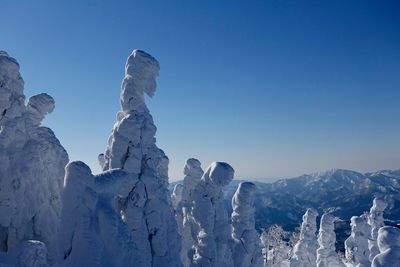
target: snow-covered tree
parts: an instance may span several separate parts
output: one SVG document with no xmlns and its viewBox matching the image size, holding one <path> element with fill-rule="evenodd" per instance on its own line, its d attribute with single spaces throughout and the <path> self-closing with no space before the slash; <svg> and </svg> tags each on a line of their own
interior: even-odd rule
<svg viewBox="0 0 400 267">
<path fill-rule="evenodd" d="M 233 266 L 232 255 L 232 247 L 231 228 L 227 212 L 224 207 L 224 200 L 222 188 L 230 183 L 234 175 L 234 170 L 229 164 L 222 162 L 214 162 L 208 168 L 195 188 L 192 193 L 193 205 L 191 213 L 196 223 L 199 227 L 199 231 L 194 245 L 195 251 L 193 257 L 193 266 L 228 267 Z"/>
<path fill-rule="evenodd" d="M 263 246 L 264 262 L 264 266 L 280 266 L 285 264 L 287 265 L 290 252 L 292 248 L 289 243 L 290 232 L 286 231 L 280 226 L 275 224 L 270 227 L 266 230 L 263 231 L 260 238 Z"/>
<path fill-rule="evenodd" d="M 231 216 L 232 222 L 232 237 L 234 242 L 233 255 L 234 266 L 241 267 L 254 267 L 263 265 L 261 244 L 259 236 L 255 228 L 255 220 L 254 215 L 255 211 L 254 204 L 254 195 L 256 191 L 256 187 L 254 183 L 248 182 L 241 182 L 239 185 L 232 199 L 232 207 L 233 211 Z"/>
<path fill-rule="evenodd" d="M 319 248 L 317 250 L 317 259 L 316 263 L 318 267 L 336 267 L 345 266 L 339 257 L 335 250 L 336 236 L 334 229 L 334 222 L 338 219 L 331 214 L 327 214 L 327 213 L 322 215 L 320 222 L 320 226 L 319 230 L 318 239 Z"/>
<path fill-rule="evenodd" d="M 42 241 L 40 247 L 47 246 L 48 256 L 51 262 L 56 258 L 57 250 L 57 242 L 56 238 L 60 223 L 61 195 L 65 166 L 68 162 L 68 155 L 51 129 L 39 125 L 47 114 L 52 112 L 56 104 L 52 97 L 44 93 L 32 96 L 25 106 L 24 83 L 19 71 L 19 64 L 4 51 L 0 51 L 0 251 L 7 251 L 20 244 L 20 242 L 32 239 Z"/>
<path fill-rule="evenodd" d="M 178 226 L 179 232 L 181 235 L 182 242 L 181 251 L 181 259 L 184 266 L 191 266 L 193 260 L 194 248 L 195 241 L 199 232 L 199 227 L 194 218 L 192 214 L 193 201 L 192 193 L 194 189 L 200 181 L 200 180 L 204 173 L 201 167 L 201 164 L 199 160 L 193 158 L 189 158 L 186 162 L 184 169 L 184 175 L 182 192 L 181 196 L 181 200 L 176 210 L 176 215 Z"/>
<path fill-rule="evenodd" d="M 46 245 L 42 242 L 35 240 L 25 240 L 10 249 L 7 254 L 0 253 L 0 266 L 9 267 L 45 267 L 49 266 L 48 258 L 48 254 Z"/>
<path fill-rule="evenodd" d="M 371 227 L 371 236 L 368 241 L 369 245 L 370 254 L 369 256 L 369 260 L 372 261 L 375 256 L 379 253 L 379 248 L 377 242 L 378 234 L 378 230 L 382 227 L 384 226 L 384 222 L 383 213 L 387 206 L 387 203 L 382 198 L 378 198 L 376 197 L 373 201 L 373 205 L 370 210 L 368 220 L 368 222 Z"/>
<path fill-rule="evenodd" d="M 142 263 L 137 261 L 140 251 L 136 246 L 130 233 L 130 229 L 121 216 L 118 200 L 127 196 L 138 181 L 137 175 L 129 173 L 119 169 L 115 169 L 104 172 L 98 175 L 92 175 L 90 168 L 82 162 L 70 162 L 66 168 L 66 176 L 64 185 L 62 219 L 60 235 L 60 258 L 63 259 L 59 264 L 61 266 L 134 266 L 143 266 Z"/>
<path fill-rule="evenodd" d="M 372 262 L 372 267 L 380 267 L 395 266 L 399 266 L 400 260 L 400 229 L 395 227 L 389 226 L 383 226 L 378 231 L 378 236 L 377 241 L 380 252 L 374 258 Z"/>
<path fill-rule="evenodd" d="M 307 209 L 306 213 L 303 216 L 303 220 L 300 231 L 300 238 L 293 250 L 293 255 L 291 259 L 290 266 L 293 267 L 309 267 L 316 266 L 316 251 L 318 247 L 317 237 L 316 234 L 317 230 L 316 219 L 318 215 L 317 210 L 310 208 L 312 209 Z"/>
<path fill-rule="evenodd" d="M 159 71 L 159 63 L 154 57 L 140 50 L 134 50 L 128 58 L 125 68 L 125 75 L 120 96 L 122 111 L 118 112 L 115 124 L 108 142 L 106 152 L 98 157 L 104 171 L 118 168 L 137 176 L 139 180 L 131 190 L 128 196 L 119 200 L 119 205 L 124 221 L 128 224 L 136 246 L 140 251 L 137 260 L 139 266 L 182 266 L 179 255 L 180 249 L 180 240 L 168 189 L 168 165 L 169 161 L 164 152 L 156 146 L 155 134 L 156 130 L 152 117 L 144 101 L 144 93 L 152 97 L 156 90 L 156 77 Z"/>
<path fill-rule="evenodd" d="M 364 214 L 360 216 L 353 216 L 351 219 L 351 234 L 345 241 L 345 257 L 347 262 L 349 266 L 365 267 L 370 266 L 371 262 L 369 260 L 368 237 L 369 238 L 371 232 L 371 228 L 368 224 L 368 215 Z"/>
<path fill-rule="evenodd" d="M 174 187 L 171 197 L 172 207 L 173 205 L 174 210 L 177 210 L 180 205 L 182 198 L 183 185 L 181 183 L 177 183 Z"/>
</svg>

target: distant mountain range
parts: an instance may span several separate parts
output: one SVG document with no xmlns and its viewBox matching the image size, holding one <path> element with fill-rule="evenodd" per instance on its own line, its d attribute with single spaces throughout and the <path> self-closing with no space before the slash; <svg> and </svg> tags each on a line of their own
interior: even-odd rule
<svg viewBox="0 0 400 267">
<path fill-rule="evenodd" d="M 363 174 L 355 171 L 340 169 L 333 169 L 328 171 L 304 175 L 295 178 L 283 179 L 271 183 L 255 182 L 257 189 L 255 201 L 256 211 L 256 226 L 258 229 L 267 228 L 273 224 L 279 224 L 285 229 L 291 231 L 298 227 L 302 220 L 302 216 L 307 209 L 312 207 L 317 209 L 321 215 L 325 212 L 329 211 L 343 220 L 344 228 L 348 228 L 350 217 L 356 215 L 360 215 L 364 212 L 369 210 L 372 205 L 373 198 L 376 196 L 382 196 L 388 201 L 388 207 L 384 214 L 385 219 L 395 221 L 400 221 L 400 170 L 383 170 L 372 173 L 367 173 Z M 230 201 L 238 185 L 242 181 L 234 180 L 224 190 L 226 198 L 226 207 L 231 212 L 231 206 Z"/>
<path fill-rule="evenodd" d="M 323 172 L 305 175 L 299 177 L 287 179 L 282 179 L 272 183 L 253 182 L 257 185 L 257 190 L 255 202 L 256 208 L 256 220 L 257 228 L 266 228 L 273 224 L 278 224 L 282 226 L 287 230 L 293 230 L 301 224 L 302 216 L 306 209 L 311 207 L 315 208 L 321 213 L 329 211 L 340 218 L 345 221 L 349 221 L 352 215 L 360 215 L 371 208 L 374 196 L 382 196 L 388 201 L 388 207 L 384 214 L 385 219 L 397 221 L 400 220 L 400 170 L 385 170 L 364 174 L 350 170 L 338 169 L 333 169 Z M 234 180 L 225 190 L 228 209 L 230 206 L 229 201 L 233 195 L 240 181 Z"/>
</svg>

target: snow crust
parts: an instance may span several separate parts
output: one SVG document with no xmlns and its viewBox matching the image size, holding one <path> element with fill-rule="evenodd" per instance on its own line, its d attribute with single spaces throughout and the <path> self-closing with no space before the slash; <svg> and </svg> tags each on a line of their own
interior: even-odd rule
<svg viewBox="0 0 400 267">
<path fill-rule="evenodd" d="M 51 129 L 40 126 L 41 122 L 46 115 L 54 110 L 55 103 L 52 97 L 44 93 L 30 97 L 25 107 L 24 82 L 19 71 L 19 66 L 16 60 L 1 50 L 0 55 L 0 191 L 0 251 L 5 252 L 10 255 L 14 248 L 21 247 L 21 257 L 29 257 L 29 251 L 43 251 L 48 250 L 48 258 L 51 263 L 55 260 L 57 252 L 57 235 L 60 223 L 61 199 L 61 194 L 64 176 L 64 168 L 68 161 L 68 155 Z M 30 241 L 27 244 L 27 240 L 38 240 L 42 242 Z M 39 258 L 36 262 L 43 262 Z"/>
<path fill-rule="evenodd" d="M 320 222 L 320 226 L 319 230 L 318 239 L 319 248 L 317 250 L 317 259 L 316 263 L 318 267 L 345 267 L 344 263 L 340 260 L 339 255 L 335 252 L 336 235 L 334 231 L 334 222 L 338 219 L 330 214 L 327 213 L 322 215 Z"/>
<path fill-rule="evenodd" d="M 316 260 L 317 258 L 316 251 L 318 247 L 316 232 L 317 232 L 316 217 L 317 219 L 318 213 L 316 209 L 309 208 L 303 216 L 303 221 L 301 225 L 300 234 L 300 238 L 294 247 L 293 252 L 293 256 L 290 263 L 290 267 L 307 267 L 316 266 Z"/>
<path fill-rule="evenodd" d="M 239 185 L 232 199 L 232 207 L 233 211 L 231 216 L 232 222 L 232 237 L 234 241 L 233 256 L 234 266 L 239 267 L 254 267 L 263 265 L 263 261 L 262 250 L 259 236 L 255 228 L 255 220 L 254 215 L 255 211 L 254 204 L 254 197 L 256 190 L 255 184 L 250 182 L 241 182 Z"/>
<path fill-rule="evenodd" d="M 398 266 L 400 262 L 400 229 L 395 227 L 389 226 L 383 226 L 378 231 L 378 237 L 377 241 L 380 252 L 374 258 L 371 267 L 375 267 Z"/>
</svg>

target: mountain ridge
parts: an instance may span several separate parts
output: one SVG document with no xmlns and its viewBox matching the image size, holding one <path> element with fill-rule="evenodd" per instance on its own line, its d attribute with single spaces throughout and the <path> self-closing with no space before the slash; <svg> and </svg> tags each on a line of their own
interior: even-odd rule
<svg viewBox="0 0 400 267">
<path fill-rule="evenodd" d="M 316 208 L 321 216 L 325 212 L 329 212 L 338 217 L 344 222 L 349 222 L 351 216 L 359 215 L 368 211 L 372 205 L 372 201 L 375 196 L 384 197 L 389 204 L 384 215 L 387 220 L 400 221 L 400 169 L 390 170 L 380 170 L 373 172 L 363 173 L 347 169 L 333 168 L 325 171 L 311 173 L 302 175 L 297 177 L 280 179 L 274 182 L 267 182 L 253 181 L 257 188 L 255 199 L 255 205 L 256 211 L 255 216 L 256 222 L 256 226 L 259 230 L 275 224 L 281 225 L 285 230 L 292 231 L 299 226 L 302 216 L 307 208 Z M 224 189 L 226 209 L 231 213 L 231 199 L 239 183 L 245 180 L 234 180 Z M 172 189 L 174 184 L 179 183 L 179 181 L 170 184 L 170 189 Z"/>
</svg>

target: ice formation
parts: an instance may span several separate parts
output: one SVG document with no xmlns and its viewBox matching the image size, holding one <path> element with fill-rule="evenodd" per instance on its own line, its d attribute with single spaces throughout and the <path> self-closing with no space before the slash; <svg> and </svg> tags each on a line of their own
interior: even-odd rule
<svg viewBox="0 0 400 267">
<path fill-rule="evenodd" d="M 334 222 L 338 219 L 330 214 L 323 214 L 320 221 L 320 225 L 318 237 L 318 241 L 319 247 L 317 250 L 317 259 L 316 263 L 318 267 L 343 267 L 345 266 L 339 257 L 335 250 L 336 236 L 334 229 Z"/>
<path fill-rule="evenodd" d="M 372 262 L 372 267 L 380 267 L 395 266 L 399 266 L 400 262 L 400 229 L 395 227 L 387 226 L 383 226 L 378 231 L 378 237 L 377 241 L 380 253 L 375 256 Z"/>
<path fill-rule="evenodd" d="M 318 215 L 317 210 L 310 208 L 312 209 L 307 209 L 306 213 L 303 216 L 303 221 L 301 225 L 300 234 L 300 239 L 294 247 L 290 265 L 292 267 L 309 267 L 316 266 L 316 250 L 318 249 L 318 245 L 316 233 L 317 232 L 316 219 Z"/>
<path fill-rule="evenodd" d="M 346 259 L 350 266 L 365 267 L 370 266 L 371 262 L 369 260 L 368 237 L 369 238 L 371 232 L 371 228 L 368 224 L 368 216 L 364 214 L 360 216 L 353 216 L 351 219 L 351 234 L 345 241 L 345 255 Z"/>
<path fill-rule="evenodd" d="M 234 241 L 233 256 L 234 266 L 239 267 L 250 267 L 261 266 L 263 265 L 262 252 L 259 235 L 255 229 L 255 220 L 254 216 L 255 212 L 254 203 L 254 196 L 256 189 L 255 184 L 250 182 L 241 182 L 239 185 L 232 199 L 232 207 L 233 211 L 231 216 L 232 220 L 232 237 Z"/>
<path fill-rule="evenodd" d="M 384 222 L 383 213 L 387 206 L 387 204 L 383 199 L 379 198 L 374 198 L 373 202 L 373 206 L 371 208 L 369 213 L 368 222 L 371 227 L 371 236 L 368 242 L 369 244 L 370 255 L 369 256 L 369 260 L 372 261 L 375 256 L 379 253 L 379 249 L 377 243 L 378 232 L 379 228 L 383 227 L 384 226 Z"/>
<path fill-rule="evenodd" d="M 182 262 L 184 266 L 190 266 L 193 260 L 194 248 L 195 240 L 199 231 L 199 228 L 196 222 L 191 213 L 192 207 L 192 192 L 199 182 L 204 172 L 202 170 L 200 161 L 193 158 L 189 158 L 186 162 L 184 169 L 184 177 L 182 187 L 181 195 L 181 199 L 179 203 L 175 206 L 176 213 L 175 215 L 177 220 L 179 233 L 181 236 L 181 251 L 180 255 Z"/>
<path fill-rule="evenodd" d="M 23 92 L 24 82 L 20 75 L 18 62 L 3 51 L 0 51 L 0 197 L 0 251 L 11 251 L 23 241 L 30 240 L 38 240 L 44 243 L 34 243 L 38 241 L 24 243 L 22 255 L 28 257 L 32 247 L 39 249 L 47 246 L 50 261 L 55 259 L 57 251 L 57 242 L 56 238 L 60 222 L 61 200 L 61 195 L 64 173 L 64 168 L 68 161 L 68 155 L 50 128 L 39 126 L 44 117 L 54 109 L 54 98 L 44 93 L 33 96 L 28 100 L 27 107 L 24 103 L 25 97 Z"/>
<path fill-rule="evenodd" d="M 105 153 L 99 156 L 99 161 L 104 171 L 119 168 L 129 173 L 137 175 L 138 182 L 132 187 L 128 196 L 119 200 L 120 211 L 124 220 L 128 224 L 135 245 L 139 249 L 136 260 L 138 266 L 181 266 L 179 254 L 180 250 L 180 240 L 168 190 L 168 159 L 162 150 L 157 147 L 155 138 L 156 128 L 144 100 L 144 93 L 151 97 L 155 94 L 156 84 L 155 79 L 159 71 L 159 64 L 157 60 L 147 53 L 140 50 L 134 50 L 128 58 L 125 69 L 125 76 L 123 80 L 120 99 L 122 110 L 117 113 L 116 121 L 109 139 L 107 148 Z"/>
<path fill-rule="evenodd" d="M 139 252 L 132 238 L 129 227 L 120 216 L 119 199 L 127 197 L 133 187 L 139 182 L 136 174 L 131 174 L 119 169 L 115 169 L 104 172 L 98 175 L 92 175 L 90 168 L 82 162 L 72 162 L 67 165 L 63 197 L 62 222 L 59 241 L 61 242 L 60 257 L 65 260 L 59 266 L 108 266 L 112 267 L 125 266 L 132 266 L 139 263 L 136 258 Z"/>
<path fill-rule="evenodd" d="M 229 267 L 233 266 L 232 255 L 232 248 L 231 229 L 227 212 L 224 207 L 222 188 L 230 183 L 234 175 L 234 170 L 229 164 L 221 162 L 214 162 L 208 168 L 195 188 L 192 193 L 193 205 L 191 213 L 196 223 L 199 227 L 199 231 L 194 245 L 195 251 L 193 257 L 193 262 L 192 266 Z"/>
</svg>

